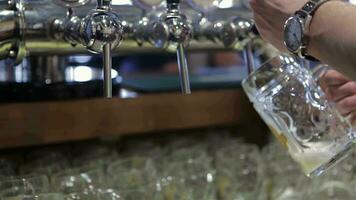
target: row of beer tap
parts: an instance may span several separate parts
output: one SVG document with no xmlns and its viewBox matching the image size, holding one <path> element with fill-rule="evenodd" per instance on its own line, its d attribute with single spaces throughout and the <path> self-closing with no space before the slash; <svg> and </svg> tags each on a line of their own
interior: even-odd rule
<svg viewBox="0 0 356 200">
<path fill-rule="evenodd" d="M 258 34 L 252 20 L 236 15 L 226 19 L 211 21 L 201 13 L 199 20 L 194 21 L 186 17 L 180 9 L 181 4 L 180 0 L 166 0 L 166 9 L 162 11 L 144 12 L 138 22 L 131 22 L 121 17 L 111 9 L 112 0 L 97 0 L 96 8 L 91 10 L 84 16 L 80 16 L 76 14 L 76 8 L 68 6 L 66 16 L 47 19 L 45 30 L 47 39 L 69 43 L 74 49 L 78 46 L 83 46 L 91 52 L 102 54 L 103 59 L 104 79 L 104 95 L 109 98 L 112 94 L 111 71 L 112 65 L 111 59 L 113 50 L 119 49 L 121 42 L 127 38 L 134 39 L 139 46 L 149 44 L 159 49 L 163 49 L 176 52 L 179 69 L 179 74 L 182 91 L 185 95 L 191 93 L 189 81 L 189 72 L 187 63 L 186 50 L 192 40 L 197 43 L 207 40 L 214 43 L 220 43 L 226 48 L 234 49 L 239 51 L 244 50 L 247 63 L 249 63 L 249 70 L 253 69 L 253 58 L 250 43 Z M 15 57 L 18 61 L 22 54 L 22 49 L 27 47 L 21 47 L 21 41 L 12 42 L 10 46 L 0 35 L 0 59 L 5 55 L 4 51 L 8 51 L 6 57 Z M 26 24 L 25 19 L 17 19 L 22 16 L 17 16 L 16 27 L 20 26 L 18 35 L 20 40 L 26 41 L 26 36 L 20 33 L 26 27 L 21 27 L 21 23 Z M 19 5 L 15 9 L 21 9 Z M 7 48 L 3 47 L 7 44 Z"/>
</svg>

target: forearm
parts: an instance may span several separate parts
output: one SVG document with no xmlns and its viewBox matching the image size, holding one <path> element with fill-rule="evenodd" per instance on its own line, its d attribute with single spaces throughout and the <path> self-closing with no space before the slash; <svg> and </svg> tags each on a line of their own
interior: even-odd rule
<svg viewBox="0 0 356 200">
<path fill-rule="evenodd" d="M 327 3 L 326 3 L 319 8 L 316 13 L 311 24 L 310 35 L 310 42 L 308 48 L 308 53 L 333 67 L 337 70 L 343 73 L 353 80 L 356 80 L 356 7 L 349 4 L 338 1 L 332 1 Z"/>
</svg>

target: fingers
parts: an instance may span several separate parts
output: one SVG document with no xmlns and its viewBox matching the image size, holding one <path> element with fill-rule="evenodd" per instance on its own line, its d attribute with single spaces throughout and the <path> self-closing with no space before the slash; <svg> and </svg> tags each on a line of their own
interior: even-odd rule
<svg viewBox="0 0 356 200">
<path fill-rule="evenodd" d="M 266 41 L 272 44 L 273 46 L 282 51 L 286 51 L 286 48 L 284 44 L 283 33 L 283 26 L 286 18 L 290 16 L 283 12 L 284 3 L 279 2 L 282 1 L 284 2 L 288 0 L 249 0 L 250 5 L 253 12 L 254 17 L 256 25 L 262 38 Z"/>
<path fill-rule="evenodd" d="M 322 80 L 327 86 L 339 86 L 346 83 L 350 81 L 351 80 L 344 75 L 334 70 L 329 70 L 323 75 Z"/>
<path fill-rule="evenodd" d="M 355 110 L 356 110 L 356 95 L 354 95 L 345 98 L 337 102 L 336 101 L 336 106 L 339 111 L 343 116 L 347 116 L 348 115 Z"/>
<path fill-rule="evenodd" d="M 334 70 L 328 70 L 320 79 L 320 84 L 326 95 L 326 98 L 336 103 L 336 107 L 340 113 L 342 115 L 349 118 L 350 122 L 356 125 L 356 82 L 351 81 L 351 80 L 342 74 Z"/>
<path fill-rule="evenodd" d="M 262 38 L 270 43 L 278 49 L 283 52 L 287 52 L 286 49 L 286 48 L 283 42 L 283 37 L 282 35 L 278 35 L 273 33 L 273 29 L 274 29 L 270 24 L 266 18 L 264 18 L 258 14 L 256 13 L 254 13 L 254 17 L 256 24 L 256 26 Z"/>
<path fill-rule="evenodd" d="M 326 94 L 327 99 L 331 100 L 335 102 L 336 102 L 336 106 L 340 113 L 345 116 L 348 115 L 355 110 L 356 110 L 356 82 L 351 81 L 347 77 L 340 73 L 334 70 L 328 70 L 323 76 L 320 80 L 321 80 L 321 86 L 325 92 Z"/>
<path fill-rule="evenodd" d="M 329 86 L 325 91 L 327 98 L 333 101 L 337 102 L 346 97 L 351 96 L 354 94 L 356 94 L 356 82 L 349 81 L 344 84 L 340 86 Z"/>
</svg>

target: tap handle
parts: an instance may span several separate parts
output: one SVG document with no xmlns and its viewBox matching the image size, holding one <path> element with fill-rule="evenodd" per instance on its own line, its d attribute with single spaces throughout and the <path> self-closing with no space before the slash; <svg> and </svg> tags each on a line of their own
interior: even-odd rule
<svg viewBox="0 0 356 200">
<path fill-rule="evenodd" d="M 110 44 L 105 44 L 103 48 L 103 65 L 104 83 L 104 96 L 107 98 L 112 98 L 112 79 L 111 75 L 112 63 L 111 48 L 111 44 L 109 43 Z"/>
<path fill-rule="evenodd" d="M 191 94 L 190 82 L 189 77 L 189 73 L 186 56 L 184 46 L 183 44 L 178 44 L 177 51 L 177 58 L 178 64 L 179 74 L 181 89 L 183 94 Z"/>
<path fill-rule="evenodd" d="M 175 43 L 176 51 L 177 55 L 177 59 L 181 89 L 183 94 L 191 94 L 191 91 L 189 78 L 189 74 L 186 55 L 185 52 L 185 47 L 189 42 L 191 35 L 191 31 L 189 26 L 186 21 L 185 16 L 181 15 L 179 11 L 179 5 L 181 1 L 179 0 L 166 0 L 167 4 L 167 15 L 165 21 L 167 27 L 168 35 L 168 39 L 172 40 L 167 42 Z"/>
<path fill-rule="evenodd" d="M 97 53 L 102 53 L 103 57 L 104 87 L 104 93 L 105 97 L 110 98 L 112 97 L 112 87 L 111 70 L 112 66 L 111 57 L 111 50 L 119 45 L 122 40 L 123 36 L 123 28 L 120 22 L 115 14 L 109 11 L 94 11 L 90 16 L 86 18 L 84 25 L 85 34 L 83 38 L 85 42 L 84 43 L 88 50 Z"/>
<path fill-rule="evenodd" d="M 251 42 L 247 43 L 243 52 L 244 54 L 244 58 L 247 66 L 248 72 L 248 74 L 252 73 L 255 69 L 254 60 L 254 56 L 252 46 L 252 42 L 250 41 Z"/>
<path fill-rule="evenodd" d="M 253 72 L 256 68 L 255 69 L 254 57 L 253 48 L 252 50 L 253 39 L 247 43 L 244 50 L 245 59 L 249 74 Z M 260 36 L 259 32 L 256 25 L 254 23 L 251 28 L 251 32 L 256 36 Z"/>
<path fill-rule="evenodd" d="M 108 98 L 112 98 L 112 79 L 111 75 L 112 65 L 112 58 L 111 54 L 112 44 L 115 43 L 117 38 L 120 38 L 113 34 L 111 35 L 115 36 L 103 42 L 103 50 L 102 48 L 103 56 L 103 66 L 104 86 L 104 97 Z M 104 10 L 110 12 L 111 0 L 97 0 L 97 9 L 100 10 Z M 106 28 L 111 31 L 108 32 L 119 32 L 116 28 L 118 27 L 111 27 L 112 31 L 108 27 L 112 26 L 114 21 L 115 21 L 116 17 L 117 16 L 113 15 L 108 18 L 110 21 L 110 25 Z"/>
<path fill-rule="evenodd" d="M 112 98 L 112 79 L 111 75 L 112 65 L 112 59 L 111 50 L 117 46 L 121 42 L 123 29 L 121 24 L 118 19 L 117 15 L 110 11 L 111 0 L 97 0 L 97 11 L 99 12 L 94 12 L 89 20 L 91 25 L 87 26 L 87 29 L 96 30 L 96 32 L 91 32 L 91 37 L 89 40 L 88 44 L 92 44 L 89 48 L 94 51 L 98 52 L 102 51 L 103 61 L 104 91 L 104 97 L 108 98 Z"/>
</svg>

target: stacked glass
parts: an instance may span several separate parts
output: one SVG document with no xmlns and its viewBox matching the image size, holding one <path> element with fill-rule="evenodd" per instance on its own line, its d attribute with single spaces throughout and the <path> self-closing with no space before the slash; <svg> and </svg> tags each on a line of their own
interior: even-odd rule
<svg viewBox="0 0 356 200">
<path fill-rule="evenodd" d="M 276 142 L 272 142 L 260 149 L 255 145 L 244 142 L 219 131 L 215 131 L 211 134 L 206 134 L 205 138 L 175 136 L 162 140 L 145 139 L 125 142 L 126 145 L 100 142 L 94 143 L 80 143 L 22 152 L 12 155 L 5 155 L 0 157 L 0 200 L 16 200 L 20 199 L 33 200 L 113 200 L 117 199 L 124 200 L 234 200 L 316 200 L 333 199 L 352 200 L 356 198 L 356 151 L 351 157 L 332 169 L 324 176 L 312 179 L 306 177 L 298 165 L 293 162 L 287 152 Z"/>
</svg>

